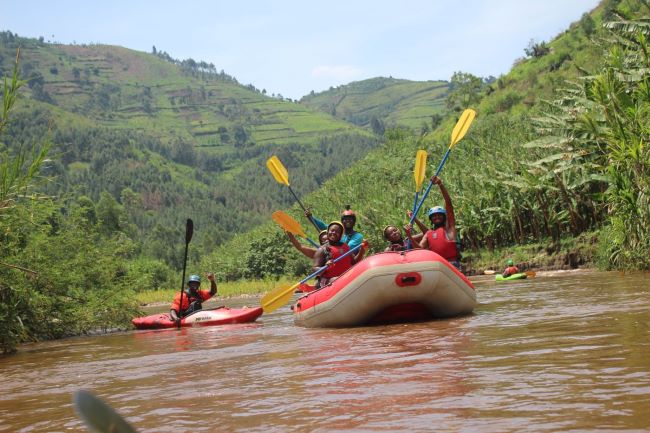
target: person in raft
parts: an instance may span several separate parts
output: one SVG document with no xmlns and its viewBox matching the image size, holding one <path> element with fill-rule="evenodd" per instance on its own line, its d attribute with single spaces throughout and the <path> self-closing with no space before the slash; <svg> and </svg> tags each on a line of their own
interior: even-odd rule
<svg viewBox="0 0 650 433">
<path fill-rule="evenodd" d="M 505 278 L 514 274 L 519 273 L 519 271 L 518 267 L 514 265 L 514 263 L 512 259 L 508 259 L 506 263 L 507 266 L 504 271 L 502 275 Z"/>
<path fill-rule="evenodd" d="M 456 241 L 457 237 L 457 233 L 455 225 L 455 218 L 451 199 L 441 180 L 437 176 L 433 176 L 430 181 L 439 186 L 441 192 L 445 202 L 445 208 L 438 206 L 430 208 L 427 214 L 432 225 L 431 229 L 427 230 L 419 245 L 423 249 L 428 249 L 440 255 L 455 267 L 460 270 L 460 257 Z"/>
<path fill-rule="evenodd" d="M 342 241 L 344 226 L 340 221 L 333 221 L 327 227 L 327 242 L 317 249 L 313 259 L 313 272 L 326 265 L 327 267 L 317 278 L 317 288 L 321 288 L 332 282 L 339 276 L 362 259 L 368 246 L 367 241 L 364 241 L 359 249 L 355 254 L 351 254 L 338 262 L 333 263 L 337 258 L 350 251 L 351 247 Z"/>
<path fill-rule="evenodd" d="M 410 250 L 408 243 L 411 245 L 419 246 L 419 243 L 423 236 L 422 232 L 412 236 L 412 228 L 410 224 L 406 224 L 404 227 L 405 232 L 408 238 L 404 240 L 402 233 L 399 228 L 393 225 L 389 225 L 384 228 L 383 235 L 385 239 L 390 243 L 385 249 L 385 252 L 395 251 L 396 252 Z"/>
<path fill-rule="evenodd" d="M 346 209 L 342 212 L 340 221 L 344 227 L 344 232 L 341 241 L 346 244 L 352 249 L 359 245 L 363 242 L 364 238 L 361 233 L 354 230 L 354 227 L 356 223 L 356 214 L 350 209 L 350 205 L 345 205 Z M 308 208 L 305 212 L 305 216 L 312 221 L 317 226 L 319 230 L 325 230 L 328 226 L 323 221 L 316 217 L 314 217 Z"/>
<path fill-rule="evenodd" d="M 173 321 L 177 321 L 196 311 L 201 310 L 201 303 L 209 299 L 217 293 L 217 287 L 214 275 L 212 272 L 206 274 L 207 277 L 211 285 L 210 291 L 204 290 L 199 290 L 201 281 L 199 275 L 191 275 L 188 280 L 187 286 L 184 290 L 182 302 L 180 306 L 181 298 L 180 300 L 181 294 L 177 293 L 172 303 L 170 311 L 170 316 Z"/>
<path fill-rule="evenodd" d="M 300 243 L 296 237 L 292 233 L 285 231 L 290 241 L 294 247 L 304 255 L 309 258 L 313 258 L 317 248 L 308 247 Z M 323 245 L 327 240 L 327 230 L 322 230 L 319 234 L 319 245 Z"/>
</svg>

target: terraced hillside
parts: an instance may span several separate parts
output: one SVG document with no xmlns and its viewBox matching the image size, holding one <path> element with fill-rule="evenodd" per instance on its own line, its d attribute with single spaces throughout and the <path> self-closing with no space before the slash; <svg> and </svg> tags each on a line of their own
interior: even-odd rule
<svg viewBox="0 0 650 433">
<path fill-rule="evenodd" d="M 381 122 L 384 128 L 403 126 L 411 128 L 421 128 L 423 124 L 431 126 L 432 116 L 445 114 L 445 100 L 449 91 L 449 83 L 445 81 L 426 81 L 422 82 L 391 78 L 378 77 L 348 84 L 319 93 L 313 93 L 304 97 L 300 100 L 301 104 L 329 113 L 336 117 L 361 126 L 375 128 L 377 120 Z"/>
</svg>

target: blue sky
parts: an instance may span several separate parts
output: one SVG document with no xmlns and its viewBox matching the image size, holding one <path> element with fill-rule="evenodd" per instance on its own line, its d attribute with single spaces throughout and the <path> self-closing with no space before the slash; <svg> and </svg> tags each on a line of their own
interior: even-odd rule
<svg viewBox="0 0 650 433">
<path fill-rule="evenodd" d="M 521 57 L 530 39 L 538 41 L 551 39 L 598 4 L 599 0 L 466 0 L 462 1 L 440 0 L 345 0 L 312 1 L 190 0 L 181 1 L 115 0 L 100 2 L 73 0 L 44 1 L 26 0 L 4 0 L 0 15 L 0 30 L 9 30 L 20 35 L 65 43 L 104 43 L 150 52 L 153 46 L 170 54 L 173 58 L 203 60 L 236 77 L 240 83 L 253 85 L 268 92 L 297 99 L 313 90 L 317 92 L 346 83 L 381 76 L 418 80 L 449 79 L 454 71 L 469 72 L 479 76 L 498 76 L 508 71 L 516 58 Z"/>
</svg>

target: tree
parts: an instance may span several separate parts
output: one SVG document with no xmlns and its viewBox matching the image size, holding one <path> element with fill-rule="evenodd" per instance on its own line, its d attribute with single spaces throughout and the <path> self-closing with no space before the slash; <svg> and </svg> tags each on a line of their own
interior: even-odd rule
<svg viewBox="0 0 650 433">
<path fill-rule="evenodd" d="M 447 108 L 454 110 L 460 110 L 472 106 L 479 102 L 482 96 L 481 92 L 485 86 L 484 81 L 480 78 L 469 73 L 458 71 L 452 75 L 450 82 L 450 92 L 446 100 Z"/>
<path fill-rule="evenodd" d="M 544 56 L 550 52 L 550 47 L 543 41 L 538 43 L 534 39 L 530 39 L 528 47 L 524 49 L 525 53 L 528 57 L 538 58 Z"/>
</svg>

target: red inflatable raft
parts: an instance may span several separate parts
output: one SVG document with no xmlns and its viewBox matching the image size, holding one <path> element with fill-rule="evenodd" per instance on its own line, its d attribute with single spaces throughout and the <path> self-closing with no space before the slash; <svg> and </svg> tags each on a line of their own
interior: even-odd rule
<svg viewBox="0 0 650 433">
<path fill-rule="evenodd" d="M 394 323 L 445 318 L 471 313 L 476 305 L 476 295 L 472 283 L 463 275 L 439 255 L 429 250 L 418 249 L 405 252 L 391 252 L 381 253 L 367 258 L 351 268 L 330 285 L 300 297 L 293 306 L 294 320 L 297 325 L 308 327 L 345 327 L 372 324 Z"/>
<path fill-rule="evenodd" d="M 229 324 L 246 323 L 255 321 L 263 312 L 262 307 L 235 309 L 223 307 L 215 309 L 201 310 L 181 319 L 181 327 L 198 326 L 211 326 Z M 142 317 L 132 319 L 132 323 L 138 329 L 156 329 L 173 328 L 177 326 L 175 322 L 171 320 L 169 314 L 163 313 Z"/>
</svg>

